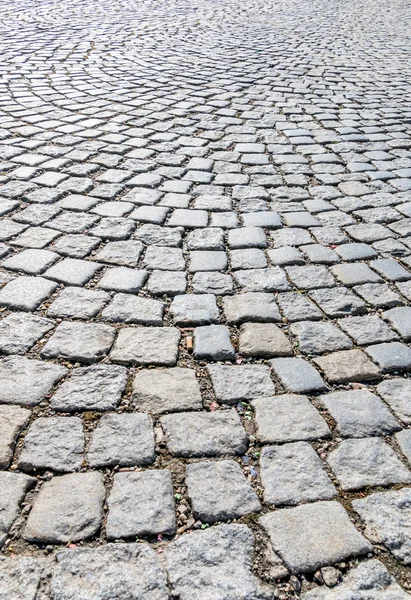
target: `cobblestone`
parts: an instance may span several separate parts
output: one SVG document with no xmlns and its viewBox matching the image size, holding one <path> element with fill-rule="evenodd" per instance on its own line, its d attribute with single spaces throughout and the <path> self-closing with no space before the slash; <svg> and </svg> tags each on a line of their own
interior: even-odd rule
<svg viewBox="0 0 411 600">
<path fill-rule="evenodd" d="M 371 596 L 398 597 L 411 591 L 411 579 L 394 550 L 408 552 L 406 501 L 381 501 L 379 533 L 370 534 L 366 517 L 341 509 L 379 496 L 407 495 L 410 486 L 411 362 L 411 187 L 409 6 L 402 1 L 344 4 L 296 0 L 232 2 L 101 1 L 24 3 L 3 0 L 0 15 L 0 474 L 31 483 L 15 496 L 5 478 L 0 514 L 11 515 L 1 531 L 0 600 L 83 600 L 105 596 L 118 600 L 222 600 L 362 596 L 369 577 Z M 398 587 L 378 563 L 364 559 L 372 550 L 398 581 Z M 325 587 L 312 588 L 321 577 L 311 573 L 333 564 L 332 571 L 321 571 Z M 219 525 L 219 520 L 240 520 L 241 524 Z M 369 544 L 360 536 L 365 523 Z M 283 524 L 301 514 L 293 527 Z"/>
</svg>

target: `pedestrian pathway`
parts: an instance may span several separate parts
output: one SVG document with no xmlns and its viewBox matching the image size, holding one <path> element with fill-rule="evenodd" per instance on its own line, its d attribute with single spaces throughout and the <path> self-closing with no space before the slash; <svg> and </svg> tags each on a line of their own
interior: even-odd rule
<svg viewBox="0 0 411 600">
<path fill-rule="evenodd" d="M 405 600 L 411 597 L 411 132 L 411 7 L 406 1 L 263 0 L 2 0 L 0 14 L 0 600 Z"/>
</svg>

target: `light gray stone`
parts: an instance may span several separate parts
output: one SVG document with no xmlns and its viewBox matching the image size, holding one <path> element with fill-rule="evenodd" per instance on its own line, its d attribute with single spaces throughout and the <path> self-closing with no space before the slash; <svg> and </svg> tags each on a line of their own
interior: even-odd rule
<svg viewBox="0 0 411 600">
<path fill-rule="evenodd" d="M 320 438 L 329 438 L 331 434 L 326 422 L 306 397 L 293 394 L 286 394 L 273 397 L 259 398 L 252 401 L 252 405 L 255 411 L 255 419 L 257 427 L 257 437 L 261 443 L 278 443 L 305 440 L 316 440 Z"/>
<path fill-rule="evenodd" d="M 261 396 L 269 396 L 275 393 L 274 385 L 270 377 L 270 372 L 268 367 L 264 365 L 244 365 L 239 366 L 217 365 L 209 365 L 207 369 L 211 379 L 215 395 L 218 401 L 223 403 L 234 404 L 242 400 L 249 400 Z"/>
<path fill-rule="evenodd" d="M 376 388 L 378 393 L 390 407 L 397 417 L 407 425 L 411 424 L 411 380 L 404 378 L 395 378 L 390 380 L 386 380 L 380 383 Z"/>
<path fill-rule="evenodd" d="M 148 275 L 147 271 L 134 269 L 126 267 L 114 267 L 106 270 L 103 276 L 98 283 L 98 287 L 105 290 L 121 292 L 137 293 L 144 285 L 144 284 L 147 279 Z"/>
<path fill-rule="evenodd" d="M 23 449 L 18 461 L 18 468 L 25 471 L 34 471 L 38 469 L 49 469 L 62 472 L 71 472 L 79 469 L 82 464 L 85 443 L 81 418 L 76 417 L 40 417 L 33 422 L 25 436 Z"/>
<path fill-rule="evenodd" d="M 186 468 L 186 482 L 188 494 L 195 518 L 207 523 L 235 519 L 261 510 L 261 505 L 256 494 L 247 481 L 238 464 L 233 460 L 223 460 L 221 461 L 205 461 L 189 464 Z"/>
<path fill-rule="evenodd" d="M 331 383 L 346 383 L 354 381 L 364 381 L 374 379 L 380 376 L 380 371 L 378 367 L 370 361 L 366 354 L 359 350 L 350 350 L 346 351 L 335 352 L 325 356 L 313 359 L 313 361 L 323 372 L 327 380 Z"/>
<path fill-rule="evenodd" d="M 27 491 L 34 487 L 37 480 L 26 475 L 8 472 L 0 472 L 0 548 L 4 544 L 11 526 L 19 514 L 21 504 Z M 0 587 L 0 594 L 4 591 Z"/>
<path fill-rule="evenodd" d="M 322 464 L 318 455 L 309 443 L 301 441 L 277 446 L 267 446 L 263 448 L 260 458 L 261 479 L 264 490 L 264 500 L 267 504 L 280 505 L 294 505 L 304 502 L 309 502 L 317 500 L 328 500 L 334 497 L 337 493 Z"/>
<path fill-rule="evenodd" d="M 378 364 L 383 373 L 402 369 L 407 370 L 411 369 L 411 348 L 400 342 L 390 342 L 388 343 L 376 344 L 365 348 L 365 352 L 369 355 L 374 362 Z"/>
<path fill-rule="evenodd" d="M 30 418 L 31 412 L 29 410 L 15 406 L 0 405 L 0 469 L 6 469 L 10 464 L 13 454 L 17 438 L 20 432 L 25 426 Z"/>
<path fill-rule="evenodd" d="M 392 331 L 379 317 L 371 315 L 354 317 L 339 320 L 338 324 L 355 342 L 357 344 L 362 345 L 385 342 L 393 340 L 398 338 L 397 334 Z"/>
<path fill-rule="evenodd" d="M 137 328 L 129 328 L 121 329 L 110 355 L 111 361 L 123 364 L 156 365 L 165 366 L 173 366 L 177 363 L 178 353 L 178 346 L 180 338 L 180 333 L 178 329 L 173 327 L 156 328 L 146 327 L 141 327 Z"/>
<path fill-rule="evenodd" d="M 149 464 L 155 461 L 155 444 L 152 420 L 149 415 L 124 413 L 119 415 L 114 413 L 103 415 L 92 434 L 87 456 L 88 463 L 91 467 L 122 466 L 139 466 Z"/>
<path fill-rule="evenodd" d="M 48 319 L 34 315 L 23 313 L 11 313 L 0 321 L 0 352 L 7 354 L 14 354 L 26 352 L 44 335 L 54 327 L 54 323 Z"/>
<path fill-rule="evenodd" d="M 115 409 L 119 403 L 123 392 L 127 383 L 127 371 L 125 367 L 110 365 L 95 365 L 88 367 L 80 367 L 71 371 L 71 377 L 65 381 L 51 398 L 51 407 L 55 410 L 66 412 L 83 411 L 91 410 L 100 411 Z"/>
<path fill-rule="evenodd" d="M 235 360 L 235 352 L 230 340 L 230 331 L 227 326 L 219 325 L 208 325 L 210 326 L 197 327 L 194 331 L 194 356 L 199 360 Z"/>
<path fill-rule="evenodd" d="M 242 270 L 236 271 L 233 275 L 236 284 L 240 287 L 243 292 L 272 292 L 287 291 L 290 287 L 284 271 L 280 267 L 276 266 L 276 267 Z"/>
<path fill-rule="evenodd" d="M 166 552 L 166 566 L 173 589 L 181 600 L 218 600 L 248 598 L 257 600 L 271 600 L 273 592 L 269 586 L 261 583 L 253 573 L 252 564 L 254 545 L 254 537 L 252 532 L 246 525 L 238 524 L 227 525 L 223 524 L 203 531 L 197 531 L 183 536 L 168 545 Z"/>
<path fill-rule="evenodd" d="M 365 498 L 353 500 L 352 505 L 366 525 L 365 534 L 371 541 L 384 544 L 396 559 L 406 564 L 411 564 L 411 491 L 408 487 L 400 490 L 374 493 Z"/>
<path fill-rule="evenodd" d="M 66 321 L 59 324 L 51 337 L 42 349 L 40 354 L 42 358 L 58 358 L 85 363 L 91 363 L 96 362 L 108 353 L 113 343 L 116 331 L 111 327 L 102 324 L 94 323 L 86 323 L 70 322 Z"/>
<path fill-rule="evenodd" d="M 346 335 L 342 333 L 339 329 L 329 322 L 321 322 L 301 321 L 290 326 L 290 332 L 297 337 L 299 350 L 304 354 L 321 354 L 328 351 L 351 349 L 352 343 Z"/>
<path fill-rule="evenodd" d="M 175 518 L 173 486 L 171 472 L 166 469 L 161 470 L 148 470 L 140 472 L 131 472 L 117 473 L 114 477 L 114 484 L 108 500 L 109 511 L 106 528 L 107 536 L 109 540 L 148 535 L 164 534 L 171 535 L 175 532 Z"/>
<path fill-rule="evenodd" d="M 202 401 L 199 383 L 196 378 L 195 370 L 177 367 L 163 370 L 143 369 L 136 373 L 133 383 L 133 391 L 132 398 L 135 405 L 138 409 L 144 411 L 154 414 L 160 414 L 168 412 L 175 412 L 187 410 L 198 410 L 202 408 Z"/>
<path fill-rule="evenodd" d="M 112 301 L 103 311 L 101 317 L 103 321 L 110 322 L 115 322 L 134 323 L 146 325 L 151 325 L 155 326 L 162 325 L 163 320 L 164 304 L 160 301 L 147 298 L 143 298 L 129 294 L 120 293 L 115 295 Z"/>
<path fill-rule="evenodd" d="M 322 397 L 321 399 L 324 405 L 335 420 L 337 424 L 337 430 L 342 437 L 352 437 L 359 438 L 367 436 L 373 436 L 386 435 L 397 431 L 401 428 L 399 424 L 381 400 L 369 391 L 365 389 L 360 390 L 340 391 L 335 392 Z"/>
<path fill-rule="evenodd" d="M 300 358 L 277 358 L 270 361 L 274 371 L 284 387 L 289 391 L 299 393 L 305 393 L 325 390 L 326 386 L 319 373 L 310 363 Z"/>
<path fill-rule="evenodd" d="M 372 597 L 372 600 L 409 600 L 410 595 L 403 590 L 398 584 L 394 578 L 380 561 L 374 559 L 361 563 L 344 577 L 343 582 L 338 585 L 332 590 L 325 588 L 316 588 L 303 595 L 303 600 L 355 600 L 368 600 Z"/>
<path fill-rule="evenodd" d="M 217 323 L 219 320 L 219 313 L 216 301 L 215 296 L 211 294 L 201 294 L 197 295 L 191 294 L 186 294 L 174 298 L 170 307 L 170 313 L 176 325 L 185 327 L 199 325 L 206 325 L 212 323 Z"/>
<path fill-rule="evenodd" d="M 23 534 L 24 539 L 31 542 L 46 543 L 61 543 L 74 542 L 89 538 L 95 534 L 101 526 L 102 516 L 102 510 L 105 494 L 102 475 L 97 472 L 71 474 L 57 477 L 43 484 L 39 494 L 35 500 Z"/>
<path fill-rule="evenodd" d="M 290 356 L 293 354 L 291 345 L 286 336 L 280 328 L 273 324 L 269 323 L 245 323 L 240 327 L 239 350 L 240 354 L 246 357 L 265 357 Z"/>
<path fill-rule="evenodd" d="M 64 600 L 111 597 L 120 600 L 169 600 L 166 574 L 155 551 L 147 543 L 129 544 L 120 544 L 109 544 L 95 548 L 79 548 L 62 551 L 57 554 L 57 565 L 54 570 L 51 585 L 51 592 L 53 600 Z"/>
<path fill-rule="evenodd" d="M 345 439 L 337 449 L 332 451 L 328 457 L 328 463 L 335 474 L 343 490 L 355 490 L 362 489 L 368 486 L 385 486 L 390 484 L 405 483 L 411 483 L 411 473 L 400 461 L 392 449 L 381 438 Z"/>
<path fill-rule="evenodd" d="M 0 600 L 35 600 L 39 597 L 37 593 L 43 576 L 48 571 L 46 561 L 42 558 L 36 558 L 29 556 L 14 556 L 8 557 L 2 557 L 0 560 Z"/>
<path fill-rule="evenodd" d="M 63 366 L 18 356 L 13 356 L 4 358 L 0 361 L 0 402 L 7 404 L 19 404 L 27 406 L 33 406 L 39 404 L 43 399 L 52 389 L 57 382 L 69 371 Z"/>
<path fill-rule="evenodd" d="M 165 432 L 168 450 L 175 456 L 188 457 L 198 457 L 219 456 L 241 454 L 246 451 L 248 444 L 247 436 L 235 409 L 211 412 L 172 414 L 160 417 L 160 422 Z"/>
<path fill-rule="evenodd" d="M 313 572 L 322 566 L 335 564 L 343 560 L 370 552 L 372 548 L 368 541 L 355 529 L 343 507 L 337 501 L 325 501 L 312 504 L 308 504 L 290 509 L 283 509 L 263 515 L 258 521 L 268 533 L 274 551 L 278 553 L 289 569 L 294 573 L 300 573 Z"/>
<path fill-rule="evenodd" d="M 22 276 L 9 281 L 0 291 L 0 305 L 14 310 L 33 311 L 37 309 L 57 288 L 57 284 L 42 277 L 26 277 Z"/>
</svg>

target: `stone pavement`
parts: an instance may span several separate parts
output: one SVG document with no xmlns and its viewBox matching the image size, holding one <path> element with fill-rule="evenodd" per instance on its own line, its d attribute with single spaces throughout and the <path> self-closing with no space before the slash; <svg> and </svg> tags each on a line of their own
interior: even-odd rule
<svg viewBox="0 0 411 600">
<path fill-rule="evenodd" d="M 340 2 L 333 0 L 145 0 L 2 0 L 0 14 L 0 600 L 402 600 L 411 597 L 411 135 L 411 8 L 405 0 Z"/>
</svg>

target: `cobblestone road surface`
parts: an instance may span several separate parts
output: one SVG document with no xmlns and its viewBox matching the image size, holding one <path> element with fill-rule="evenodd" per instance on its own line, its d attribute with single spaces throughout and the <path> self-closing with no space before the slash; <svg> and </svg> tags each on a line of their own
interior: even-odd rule
<svg viewBox="0 0 411 600">
<path fill-rule="evenodd" d="M 0 7 L 0 546 L 0 600 L 264 600 L 300 598 L 306 600 L 405 600 L 411 587 L 411 383 L 411 11 L 406 0 L 276 0 L 59 0 L 3 0 Z"/>
</svg>

